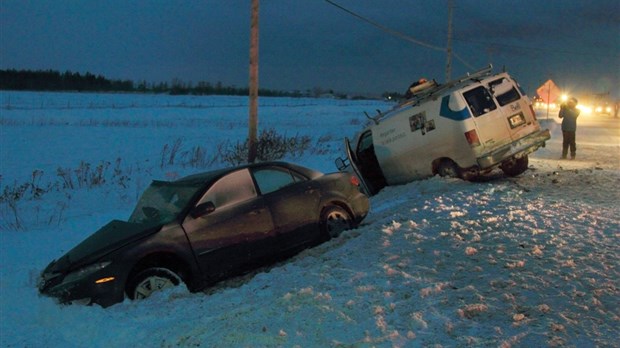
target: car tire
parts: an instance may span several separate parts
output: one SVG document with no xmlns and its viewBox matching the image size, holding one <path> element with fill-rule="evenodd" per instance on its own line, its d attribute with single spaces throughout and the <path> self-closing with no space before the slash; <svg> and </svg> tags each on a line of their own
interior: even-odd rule
<svg viewBox="0 0 620 348">
<path fill-rule="evenodd" d="M 437 174 L 438 174 L 442 177 L 456 178 L 460 178 L 460 170 L 458 166 L 454 161 L 447 159 L 441 161 L 437 169 Z"/>
<path fill-rule="evenodd" d="M 155 267 L 153 268 L 148 268 L 141 271 L 131 278 L 127 286 L 127 293 L 130 299 L 134 300 L 147 298 L 153 293 L 157 291 L 175 286 L 177 286 L 182 283 L 181 277 L 171 270 L 166 268 Z"/>
<path fill-rule="evenodd" d="M 521 174 L 527 170 L 529 163 L 528 156 L 523 156 L 523 157 L 504 163 L 500 167 L 503 172 L 508 176 L 512 177 L 517 176 Z"/>
<path fill-rule="evenodd" d="M 351 217 L 347 211 L 341 207 L 333 205 L 325 208 L 322 213 L 320 223 L 321 234 L 328 240 L 332 238 L 338 237 L 343 231 L 353 228 L 353 222 Z"/>
</svg>

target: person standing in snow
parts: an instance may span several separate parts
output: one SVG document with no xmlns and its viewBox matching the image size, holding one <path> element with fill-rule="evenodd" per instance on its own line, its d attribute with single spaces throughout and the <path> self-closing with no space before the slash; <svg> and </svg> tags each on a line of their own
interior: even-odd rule
<svg viewBox="0 0 620 348">
<path fill-rule="evenodd" d="M 562 159 L 566 159 L 569 148 L 570 146 L 570 151 L 571 159 L 574 159 L 576 155 L 576 140 L 575 140 L 577 124 L 577 118 L 580 114 L 580 110 L 576 108 L 578 103 L 577 98 L 571 97 L 566 104 L 562 104 L 558 115 L 562 120 L 563 143 L 562 154 Z"/>
</svg>

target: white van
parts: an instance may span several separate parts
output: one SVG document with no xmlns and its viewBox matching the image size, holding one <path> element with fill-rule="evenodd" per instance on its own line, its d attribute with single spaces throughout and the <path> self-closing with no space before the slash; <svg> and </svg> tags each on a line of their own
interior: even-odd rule
<svg viewBox="0 0 620 348">
<path fill-rule="evenodd" d="M 515 80 L 505 72 L 492 75 L 490 66 L 444 84 L 427 81 L 411 89 L 407 100 L 388 111 L 370 118 L 373 123 L 358 134 L 352 146 L 349 139 L 345 139 L 346 159 L 338 158 L 335 163 L 340 171 L 355 171 L 363 182 L 366 193 L 373 195 L 386 185 L 396 185 L 435 175 L 458 177 L 468 179 L 485 174 L 498 166 L 509 176 L 519 175 L 528 168 L 528 154 L 543 146 L 550 137 L 549 129 L 542 130 L 536 118 L 531 102 Z"/>
</svg>

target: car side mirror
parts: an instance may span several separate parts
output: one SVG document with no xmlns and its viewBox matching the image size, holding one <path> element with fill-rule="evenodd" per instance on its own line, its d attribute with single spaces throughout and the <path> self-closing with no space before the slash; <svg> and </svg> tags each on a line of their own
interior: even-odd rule
<svg viewBox="0 0 620 348">
<path fill-rule="evenodd" d="M 190 213 L 190 215 L 194 218 L 202 217 L 211 213 L 216 209 L 214 205 L 211 201 L 208 202 L 200 204 L 193 209 Z"/>
</svg>

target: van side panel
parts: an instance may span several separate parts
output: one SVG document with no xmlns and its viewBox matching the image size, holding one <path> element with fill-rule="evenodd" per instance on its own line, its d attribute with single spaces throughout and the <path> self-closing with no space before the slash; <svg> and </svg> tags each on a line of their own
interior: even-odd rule
<svg viewBox="0 0 620 348">
<path fill-rule="evenodd" d="M 373 127 L 373 139 L 376 155 L 382 170 L 389 185 L 399 184 L 434 175 L 433 170 L 433 162 L 438 159 L 449 158 L 462 167 L 468 167 L 476 165 L 476 157 L 466 139 L 464 135 L 466 126 L 472 124 L 471 117 L 467 109 L 453 110 L 450 106 L 450 99 L 448 95 L 442 98 L 425 103 L 421 106 L 407 107 L 392 115 L 379 124 Z"/>
</svg>

